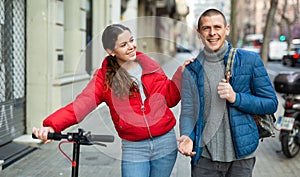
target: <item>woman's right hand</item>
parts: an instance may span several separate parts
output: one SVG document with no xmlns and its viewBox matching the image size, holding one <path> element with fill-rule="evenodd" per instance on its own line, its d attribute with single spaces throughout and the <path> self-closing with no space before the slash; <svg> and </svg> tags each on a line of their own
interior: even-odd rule
<svg viewBox="0 0 300 177">
<path fill-rule="evenodd" d="M 39 128 L 33 127 L 32 132 L 37 138 L 42 140 L 45 144 L 51 142 L 51 140 L 48 140 L 48 133 L 51 132 L 51 133 L 55 132 L 53 128 L 51 127 L 41 127 Z"/>
</svg>

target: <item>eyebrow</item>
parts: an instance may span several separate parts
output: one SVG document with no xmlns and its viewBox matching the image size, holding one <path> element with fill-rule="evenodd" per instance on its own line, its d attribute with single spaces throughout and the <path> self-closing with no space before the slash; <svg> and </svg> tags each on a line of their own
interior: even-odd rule
<svg viewBox="0 0 300 177">
<path fill-rule="evenodd" d="M 117 45 L 121 45 L 127 43 L 129 41 L 124 41 L 120 43 Z M 133 37 L 132 35 L 129 39 L 129 40 L 133 39 Z"/>
<path fill-rule="evenodd" d="M 224 25 L 222 24 L 216 24 L 212 25 L 213 28 L 214 27 L 224 27 Z M 200 27 L 202 28 L 200 29 L 205 28 L 209 28 L 212 26 L 211 25 L 204 25 Z M 226 27 L 226 26 L 225 25 L 225 27 Z"/>
</svg>

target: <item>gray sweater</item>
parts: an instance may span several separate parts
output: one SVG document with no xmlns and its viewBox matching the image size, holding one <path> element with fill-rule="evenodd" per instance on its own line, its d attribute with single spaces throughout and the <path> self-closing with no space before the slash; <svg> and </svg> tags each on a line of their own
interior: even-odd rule
<svg viewBox="0 0 300 177">
<path fill-rule="evenodd" d="M 205 49 L 204 50 L 205 55 L 204 70 L 205 75 L 204 78 L 204 89 L 205 93 L 204 98 L 205 99 L 204 112 L 205 128 L 204 128 L 202 145 L 204 146 L 202 156 L 214 160 L 212 161 L 230 162 L 235 160 L 235 155 L 232 140 L 229 123 L 228 112 L 226 106 L 226 100 L 220 98 L 217 92 L 217 88 L 218 84 L 224 77 L 225 70 L 224 61 L 224 57 L 228 48 L 227 41 L 223 47 L 217 52 L 211 52 Z"/>
</svg>

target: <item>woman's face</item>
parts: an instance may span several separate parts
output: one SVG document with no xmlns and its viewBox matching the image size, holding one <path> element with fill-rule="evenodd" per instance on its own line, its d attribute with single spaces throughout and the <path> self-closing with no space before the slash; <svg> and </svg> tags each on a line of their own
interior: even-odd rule
<svg viewBox="0 0 300 177">
<path fill-rule="evenodd" d="M 128 61 L 132 61 L 136 59 L 136 44 L 133 37 L 129 31 L 127 30 L 126 30 L 119 34 L 117 39 L 115 43 L 115 47 L 113 51 L 112 50 L 110 54 L 113 56 L 116 56 L 117 60 L 117 62 L 121 65 L 126 62 Z"/>
</svg>

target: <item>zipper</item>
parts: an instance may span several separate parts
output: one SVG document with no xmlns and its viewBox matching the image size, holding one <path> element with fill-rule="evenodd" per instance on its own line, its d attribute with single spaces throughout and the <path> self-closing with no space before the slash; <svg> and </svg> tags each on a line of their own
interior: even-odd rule
<svg viewBox="0 0 300 177">
<path fill-rule="evenodd" d="M 152 140 L 153 137 L 150 130 L 149 124 L 146 118 L 145 111 L 145 107 L 143 103 L 141 106 L 141 112 L 142 110 L 144 120 L 146 124 L 149 135 Z"/>
<path fill-rule="evenodd" d="M 145 114 L 145 108 L 141 95 L 140 90 L 139 92 L 139 98 L 141 105 L 141 109 L 143 116 L 144 121 L 146 125 L 150 138 L 152 139 L 153 137 L 151 133 L 149 124 Z M 144 90 L 144 93 L 147 100 L 147 95 L 145 95 L 149 93 L 148 92 L 144 85 L 142 81 L 142 76 L 141 79 L 141 83 Z"/>
</svg>

